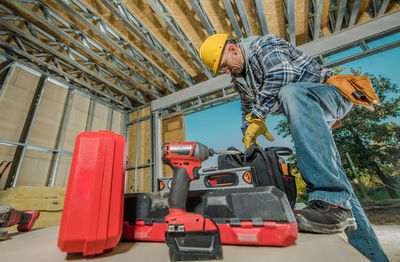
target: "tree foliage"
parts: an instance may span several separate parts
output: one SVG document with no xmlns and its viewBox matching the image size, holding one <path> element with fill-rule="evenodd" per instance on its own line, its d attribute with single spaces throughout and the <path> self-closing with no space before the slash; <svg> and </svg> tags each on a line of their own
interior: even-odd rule
<svg viewBox="0 0 400 262">
<path fill-rule="evenodd" d="M 395 176 L 399 176 L 398 172 L 399 168 L 400 144 L 400 103 L 399 90 L 398 86 L 389 79 L 381 75 L 377 76 L 372 74 L 366 73 L 373 83 L 374 89 L 381 101 L 381 105 L 376 107 L 374 112 L 369 111 L 360 106 L 355 106 L 350 112 L 342 121 L 342 126 L 333 130 L 333 134 L 339 151 L 341 155 L 343 165 L 348 175 L 352 174 L 350 165 L 345 156 L 346 151 L 350 155 L 355 166 L 360 173 L 379 177 L 388 192 L 392 198 L 397 198 L 398 196 L 394 187 L 394 182 Z M 285 137 L 290 135 L 289 127 L 287 121 L 281 121 L 276 128 L 277 132 Z M 362 74 L 359 70 L 356 74 Z"/>
</svg>

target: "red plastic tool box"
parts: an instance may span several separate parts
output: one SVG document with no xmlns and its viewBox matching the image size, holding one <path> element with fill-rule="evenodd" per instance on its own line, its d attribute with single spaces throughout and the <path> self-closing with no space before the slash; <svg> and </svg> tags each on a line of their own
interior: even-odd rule
<svg viewBox="0 0 400 262">
<path fill-rule="evenodd" d="M 72 161 L 59 234 L 58 245 L 61 250 L 66 252 L 83 253 L 83 255 L 92 255 L 102 253 L 115 247 L 121 238 L 123 217 L 124 191 L 126 151 L 126 142 L 123 136 L 110 131 L 100 131 L 98 132 L 84 132 L 78 135 L 76 141 Z"/>
<path fill-rule="evenodd" d="M 207 216 L 215 222 L 219 230 L 222 244 L 273 246 L 291 246 L 298 237 L 298 230 L 294 215 L 285 194 L 273 186 L 264 186 L 262 187 L 216 190 L 190 191 L 187 201 L 186 211 Z M 122 238 L 128 240 L 161 242 L 165 241 L 165 229 L 164 218 L 168 213 L 168 192 L 158 192 L 154 193 L 138 193 L 125 195 L 124 223 Z"/>
</svg>

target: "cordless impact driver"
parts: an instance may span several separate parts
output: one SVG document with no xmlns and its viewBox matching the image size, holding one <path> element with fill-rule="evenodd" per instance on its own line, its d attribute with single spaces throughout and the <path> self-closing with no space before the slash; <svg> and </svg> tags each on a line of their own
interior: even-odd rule
<svg viewBox="0 0 400 262">
<path fill-rule="evenodd" d="M 173 170 L 173 176 L 168 201 L 169 209 L 169 213 L 165 218 L 165 239 L 170 251 L 170 261 L 222 259 L 222 249 L 219 230 L 215 223 L 210 219 L 199 214 L 185 212 L 190 182 L 199 178 L 199 170 L 203 161 L 215 154 L 237 154 L 237 151 L 215 151 L 200 143 L 194 142 L 179 142 L 175 143 L 167 143 L 162 146 L 162 158 L 164 163 L 170 166 Z"/>
</svg>

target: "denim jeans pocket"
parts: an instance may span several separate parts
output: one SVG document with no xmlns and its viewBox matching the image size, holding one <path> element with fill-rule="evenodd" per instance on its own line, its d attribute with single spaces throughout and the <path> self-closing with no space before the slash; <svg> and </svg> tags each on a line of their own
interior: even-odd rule
<svg viewBox="0 0 400 262">
<path fill-rule="evenodd" d="M 353 103 L 349 100 L 343 96 L 342 99 L 342 101 L 338 107 L 337 114 L 337 120 L 341 119 L 347 115 L 349 113 L 353 106 Z"/>
</svg>

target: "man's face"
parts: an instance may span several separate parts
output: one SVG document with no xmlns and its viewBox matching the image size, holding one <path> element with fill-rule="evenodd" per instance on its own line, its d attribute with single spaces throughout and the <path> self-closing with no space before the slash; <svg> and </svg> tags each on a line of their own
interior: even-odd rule
<svg viewBox="0 0 400 262">
<path fill-rule="evenodd" d="M 225 48 L 223 52 L 223 53 L 218 70 L 219 72 L 223 72 L 227 74 L 231 73 L 235 74 L 239 74 L 243 71 L 244 67 L 245 64 L 243 55 L 241 51 L 240 47 L 237 46 L 233 44 L 228 44 Z"/>
</svg>

